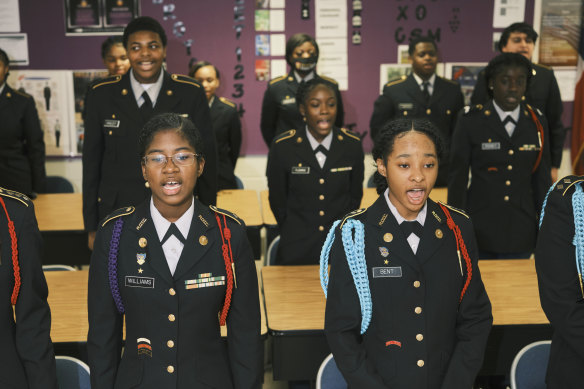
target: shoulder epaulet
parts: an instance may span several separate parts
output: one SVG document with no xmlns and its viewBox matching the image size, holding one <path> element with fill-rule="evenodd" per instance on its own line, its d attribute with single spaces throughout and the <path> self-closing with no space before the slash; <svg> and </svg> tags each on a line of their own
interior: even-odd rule
<svg viewBox="0 0 584 389">
<path fill-rule="evenodd" d="M 439 77 L 443 80 L 447 82 L 455 85 L 459 85 L 460 84 L 456 81 L 449 79 L 447 79 L 449 78 Z"/>
<path fill-rule="evenodd" d="M 219 97 L 219 100 L 225 104 L 233 108 L 236 108 L 236 104 L 228 99 L 224 97 Z"/>
<path fill-rule="evenodd" d="M 356 134 L 345 128 L 340 128 L 341 132 L 342 132 L 349 137 L 359 141 L 361 141 L 361 138 Z"/>
<path fill-rule="evenodd" d="M 556 183 L 555 186 L 554 190 L 561 192 L 563 196 L 565 196 L 569 189 L 575 184 L 580 182 L 584 182 L 584 176 L 569 175 L 563 178 Z"/>
<path fill-rule="evenodd" d="M 533 111 L 537 113 L 538 116 L 543 116 L 542 112 L 538 109 L 540 108 L 533 107 L 529 104 L 526 104 L 526 105 L 528 109 Z"/>
<path fill-rule="evenodd" d="M 474 105 L 468 105 L 464 107 L 464 115 L 466 115 L 472 112 L 478 112 L 483 110 L 484 106 L 481 104 L 478 104 Z"/>
<path fill-rule="evenodd" d="M 190 77 L 184 75 L 178 74 L 171 74 L 171 79 L 176 82 L 188 84 L 195 86 L 198 88 L 202 87 L 201 86 L 196 80 Z"/>
<path fill-rule="evenodd" d="M 363 213 L 368 209 L 366 208 L 362 208 L 350 212 L 346 215 L 343 218 L 340 224 L 339 225 L 339 229 L 341 229 L 342 228 L 344 223 L 349 219 L 359 215 Z"/>
<path fill-rule="evenodd" d="M 119 82 L 122 78 L 122 76 L 121 75 L 118 75 L 114 76 L 108 77 L 104 79 L 92 86 L 93 91 L 94 90 L 99 87 L 104 85 L 113 84 Z"/>
<path fill-rule="evenodd" d="M 538 64 L 533 63 L 532 66 L 532 68 L 535 72 L 535 68 L 539 67 L 548 70 L 552 70 L 552 68 L 546 65 L 537 63 Z M 534 75 L 536 74 L 532 72 L 533 76 Z"/>
<path fill-rule="evenodd" d="M 400 78 L 391 80 L 387 83 L 384 85 L 387 87 L 399 84 L 405 81 L 406 81 L 407 77 L 406 75 L 402 75 Z"/>
<path fill-rule="evenodd" d="M 284 140 L 292 138 L 296 134 L 296 130 L 294 129 L 287 131 L 278 135 L 275 139 L 275 143 L 278 143 Z"/>
<path fill-rule="evenodd" d="M 335 85 L 338 85 L 338 82 L 334 79 L 323 75 L 319 75 L 319 77 Z"/>
<path fill-rule="evenodd" d="M 31 203 L 32 202 L 30 198 L 24 194 L 14 191 L 3 188 L 0 187 L 0 196 L 10 198 L 17 200 L 23 204 L 28 207 Z"/>
<path fill-rule="evenodd" d="M 271 85 L 280 81 L 284 80 L 284 79 L 288 76 L 285 75 L 275 78 L 270 81 L 269 82 L 270 86 Z"/>
<path fill-rule="evenodd" d="M 30 94 L 20 91 L 16 89 L 13 89 L 13 92 L 26 98 L 33 98 Z"/>
<path fill-rule="evenodd" d="M 241 219 L 235 214 L 226 210 L 221 209 L 216 207 L 217 206 L 210 205 L 209 208 L 213 211 L 220 214 L 224 215 L 230 218 L 236 222 L 240 225 L 242 224 L 242 219 Z"/>
<path fill-rule="evenodd" d="M 469 217 L 464 211 L 447 204 L 444 203 L 440 201 L 437 201 L 441 204 L 451 210 L 460 214 L 468 219 L 469 219 Z"/>
<path fill-rule="evenodd" d="M 132 206 L 128 207 L 126 207 L 117 209 L 107 216 L 102 224 L 102 228 L 103 227 L 110 221 L 117 218 L 131 214 L 135 211 L 135 208 Z"/>
</svg>

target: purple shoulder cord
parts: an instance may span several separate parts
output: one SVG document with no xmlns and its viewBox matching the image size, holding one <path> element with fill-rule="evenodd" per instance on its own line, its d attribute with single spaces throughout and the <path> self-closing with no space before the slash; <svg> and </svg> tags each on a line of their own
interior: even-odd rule
<svg viewBox="0 0 584 389">
<path fill-rule="evenodd" d="M 117 259 L 119 249 L 119 245 L 123 224 L 123 218 L 118 218 L 114 225 L 109 249 L 108 268 L 110 289 L 113 299 L 120 314 L 123 314 L 125 311 L 121 295 L 120 294 L 118 282 Z"/>
</svg>

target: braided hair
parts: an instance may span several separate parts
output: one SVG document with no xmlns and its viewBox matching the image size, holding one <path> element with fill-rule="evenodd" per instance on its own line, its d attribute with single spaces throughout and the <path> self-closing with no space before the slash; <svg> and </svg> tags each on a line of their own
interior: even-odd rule
<svg viewBox="0 0 584 389">
<path fill-rule="evenodd" d="M 392 154 L 394 146 L 395 140 L 402 137 L 407 133 L 413 131 L 421 133 L 427 136 L 434 144 L 439 163 L 445 150 L 444 142 L 438 129 L 433 123 L 426 119 L 405 119 L 401 118 L 389 121 L 382 129 L 375 138 L 372 152 L 373 160 L 376 161 L 380 158 L 386 165 L 388 157 Z M 378 194 L 383 193 L 388 186 L 386 178 L 377 171 L 374 174 L 374 181 Z"/>
</svg>

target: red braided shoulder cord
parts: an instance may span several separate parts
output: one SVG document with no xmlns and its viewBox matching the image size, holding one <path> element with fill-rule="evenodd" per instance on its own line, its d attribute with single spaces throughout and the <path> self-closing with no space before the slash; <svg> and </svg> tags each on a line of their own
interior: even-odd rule
<svg viewBox="0 0 584 389">
<path fill-rule="evenodd" d="M 231 234 L 230 230 L 227 226 L 225 216 L 223 215 L 224 228 L 223 228 L 218 214 L 214 213 L 219 227 L 222 240 L 222 252 L 226 270 L 227 280 L 227 288 L 223 307 L 220 316 L 220 325 L 223 326 L 226 324 L 226 318 L 230 307 L 234 281 L 234 266 L 230 240 L 231 238 Z"/>
<path fill-rule="evenodd" d="M 9 215 L 5 204 L 2 198 L 0 196 L 0 202 L 4 209 L 8 222 L 8 226 L 11 239 L 11 245 L 12 257 L 14 276 L 14 286 L 13 291 L 11 297 L 11 304 L 16 305 L 17 300 L 21 284 L 20 269 L 18 259 L 18 250 L 17 239 L 13 221 L 11 220 Z"/>
<path fill-rule="evenodd" d="M 541 123 L 538 119 L 535 113 L 531 107 L 527 106 L 528 111 L 529 111 L 533 121 L 535 124 L 538 132 L 538 136 L 540 144 L 540 148 L 536 161 L 532 170 L 532 173 L 536 172 L 535 171 L 538 167 L 541 161 L 544 145 L 544 132 L 543 127 Z"/>
<path fill-rule="evenodd" d="M 461 251 L 466 264 L 467 272 L 467 277 L 465 281 L 464 285 L 462 289 L 459 302 L 461 302 L 464 296 L 472 278 L 472 267 L 471 260 L 468 254 L 466 246 L 463 239 L 459 228 L 454 222 L 451 216 L 449 211 L 446 207 L 441 204 L 439 204 L 445 214 L 447 218 L 447 224 L 449 228 L 454 233 L 457 245 L 457 250 L 460 260 L 460 253 Z"/>
</svg>

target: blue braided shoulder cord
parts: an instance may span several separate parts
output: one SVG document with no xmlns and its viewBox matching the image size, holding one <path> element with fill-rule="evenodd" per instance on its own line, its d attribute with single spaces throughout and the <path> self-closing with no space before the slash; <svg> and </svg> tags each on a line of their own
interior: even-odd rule
<svg viewBox="0 0 584 389">
<path fill-rule="evenodd" d="M 547 193 L 542 204 L 540 217 L 539 224 L 538 228 L 541 228 L 541 225 L 543 221 L 545 210 L 549 194 L 550 194 L 555 187 L 561 180 L 562 179 L 558 179 L 554 184 L 552 184 Z"/>
<path fill-rule="evenodd" d="M 584 268 L 584 193 L 580 183 L 575 184 L 575 190 L 572 196 L 572 201 L 574 213 L 574 218 L 575 232 L 573 240 L 573 244 L 575 247 L 576 267 L 578 272 L 581 290 L 584 298 L 584 292 L 582 282 L 582 276 Z"/>
<path fill-rule="evenodd" d="M 112 236 L 110 242 L 108 261 L 108 275 L 111 293 L 118 311 L 122 315 L 125 311 L 125 310 L 119 288 L 118 283 L 117 260 L 119 248 L 119 244 L 123 225 L 123 218 L 119 217 L 116 221 L 113 228 Z"/>
<path fill-rule="evenodd" d="M 344 223 L 341 233 L 343 245 L 349 266 L 355 285 L 358 295 L 360 303 L 362 318 L 360 334 L 364 334 L 368 328 L 372 315 L 372 303 L 369 285 L 368 274 L 364 251 L 364 227 L 362 223 L 356 220 L 350 219 Z M 328 276 L 326 275 L 328 270 L 328 257 L 334 238 L 334 229 L 339 223 L 335 222 L 328 235 L 321 253 L 321 265 L 320 269 L 321 277 L 321 285 L 326 294 L 326 290 L 328 286 Z M 355 238 L 353 241 L 353 229 Z"/>
<path fill-rule="evenodd" d="M 322 248 L 320 256 L 320 278 L 321 286 L 325 295 L 325 299 L 327 297 L 328 281 L 328 269 L 329 255 L 334 241 L 335 235 L 335 229 L 339 224 L 341 220 L 336 220 L 333 224 L 328 233 Z"/>
</svg>

